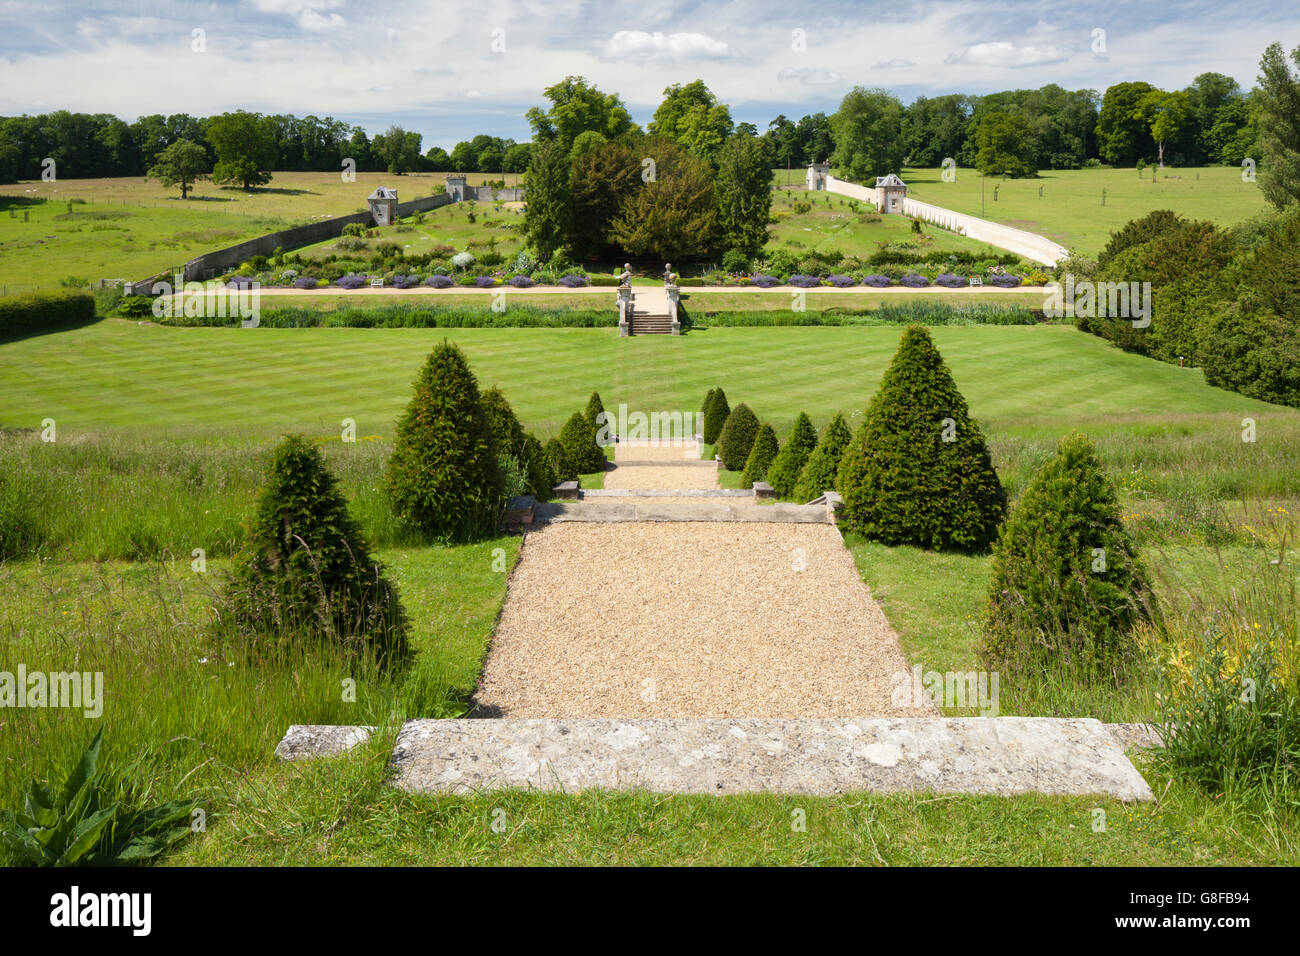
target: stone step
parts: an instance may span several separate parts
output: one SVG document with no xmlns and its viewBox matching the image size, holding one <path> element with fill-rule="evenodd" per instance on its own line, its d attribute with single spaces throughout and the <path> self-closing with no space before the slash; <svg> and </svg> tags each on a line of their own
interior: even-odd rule
<svg viewBox="0 0 1300 956">
<path fill-rule="evenodd" d="M 762 505 L 747 501 L 730 504 L 727 497 L 718 500 L 702 499 L 698 502 L 656 501 L 654 497 L 629 496 L 623 499 L 569 500 L 538 503 L 533 510 L 533 523 L 576 521 L 604 523 L 617 522 L 746 522 L 769 523 L 832 523 L 828 509 L 822 506 L 795 505 L 782 503 Z M 659 492 L 658 497 L 664 496 L 667 492 Z"/>
<path fill-rule="evenodd" d="M 719 719 L 565 719 L 421 719 L 406 722 L 393 748 L 394 786 L 412 792 L 456 794 L 515 788 L 570 792 L 595 789 L 707 794 L 769 793 L 827 795 L 851 792 L 889 793 L 1103 795 L 1126 801 L 1153 800 L 1152 792 L 1107 727 L 1095 719 L 994 717 L 990 718 Z"/>
</svg>

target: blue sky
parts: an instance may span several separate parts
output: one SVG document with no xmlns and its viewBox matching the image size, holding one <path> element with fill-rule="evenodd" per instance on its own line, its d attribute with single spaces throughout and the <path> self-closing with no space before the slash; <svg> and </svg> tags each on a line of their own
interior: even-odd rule
<svg viewBox="0 0 1300 956">
<path fill-rule="evenodd" d="M 1175 0 L 1152 2 L 1059 2 L 1055 0 L 911 0 L 907 3 L 797 2 L 790 0 L 588 2 L 584 0 L 437 2 L 338 0 L 232 0 L 140 2 L 0 0 L 0 116 L 68 109 L 121 115 L 182 112 L 203 115 L 234 108 L 334 116 L 378 133 L 394 122 L 424 134 L 424 144 L 447 146 L 478 132 L 528 139 L 524 110 L 543 101 L 542 89 L 569 74 L 585 75 L 604 90 L 620 92 L 639 123 L 648 121 L 666 85 L 701 78 L 732 108 L 734 118 L 764 127 L 777 113 L 833 112 L 843 94 L 856 85 L 889 88 L 907 103 L 919 95 L 1058 85 L 1102 90 L 1111 83 L 1142 79 L 1166 88 L 1181 88 L 1202 71 L 1225 72 L 1250 87 L 1264 46 L 1278 40 L 1289 50 L 1300 44 L 1300 3 Z"/>
</svg>

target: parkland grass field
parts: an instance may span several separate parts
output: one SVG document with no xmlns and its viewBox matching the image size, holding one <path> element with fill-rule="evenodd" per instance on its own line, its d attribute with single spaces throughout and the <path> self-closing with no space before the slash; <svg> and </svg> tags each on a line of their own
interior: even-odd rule
<svg viewBox="0 0 1300 956">
<path fill-rule="evenodd" d="M 620 338 L 611 329 L 189 329 L 108 318 L 84 327 L 0 343 L 0 507 L 23 509 L 38 552 L 0 565 L 0 653 L 35 668 L 76 656 L 79 668 L 105 671 L 107 756 L 135 797 L 200 793 L 210 827 L 169 855 L 168 862 L 213 864 L 456 863 L 1294 864 L 1300 861 L 1299 808 L 1248 795 L 1217 800 L 1141 758 L 1158 802 L 1132 807 L 1097 798 L 863 796 L 812 799 L 770 795 L 721 798 L 614 793 L 437 797 L 404 795 L 385 786 L 393 736 L 402 717 L 459 715 L 468 705 L 519 543 L 510 536 L 464 545 L 427 545 L 406 538 L 390 513 L 380 484 L 396 421 L 427 351 L 445 338 L 462 347 L 482 387 L 500 385 L 527 429 L 549 438 L 594 388 L 609 407 L 694 412 L 709 388 L 721 385 L 784 435 L 801 410 L 820 428 L 838 410 L 856 424 L 896 348 L 899 327 L 699 329 L 681 337 Z M 934 327 L 931 333 L 990 443 L 995 463 L 1013 498 L 1060 436 L 1077 429 L 1095 438 L 1171 616 L 1194 616 L 1207 602 L 1294 628 L 1295 607 L 1278 600 L 1268 560 L 1295 534 L 1300 505 L 1300 413 L 1206 386 L 1200 373 L 1124 353 L 1069 326 Z M 356 703 L 339 700 L 339 661 L 307 652 L 290 664 L 229 657 L 210 645 L 205 626 L 274 444 L 291 430 L 318 440 L 360 523 L 394 576 L 413 621 L 414 664 L 400 677 L 361 671 Z M 860 571 L 901 633 L 909 659 L 927 668 L 970 670 L 991 559 L 882 546 L 849 538 Z M 84 745 L 83 725 L 52 710 L 8 712 L 0 726 L 0 805 L 13 805 L 28 779 L 63 773 Z M 1003 713 L 1149 718 L 1157 686 L 1144 680 L 1120 688 L 1004 687 Z M 382 728 L 373 742 L 342 758 L 286 766 L 270 756 L 289 723 L 369 723 Z M 501 807 L 512 823 L 503 835 L 484 824 Z M 808 833 L 791 834 L 790 811 L 807 811 Z M 1099 803 L 1109 814 L 1104 834 L 1088 826 Z M 345 417 L 356 421 L 356 444 L 339 440 Z M 1242 442 L 1245 419 L 1255 422 L 1256 441 Z M 207 555 L 202 574 L 192 568 L 195 548 Z M 49 419 L 58 440 L 40 440 Z"/>
</svg>

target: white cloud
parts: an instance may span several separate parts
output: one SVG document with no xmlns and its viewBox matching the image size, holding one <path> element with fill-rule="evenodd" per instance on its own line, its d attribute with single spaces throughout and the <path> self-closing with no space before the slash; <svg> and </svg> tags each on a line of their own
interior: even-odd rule
<svg viewBox="0 0 1300 956">
<path fill-rule="evenodd" d="M 795 80 L 806 85 L 831 85 L 841 82 L 842 78 L 839 73 L 819 68 L 785 68 L 778 72 L 777 79 L 783 82 Z"/>
<path fill-rule="evenodd" d="M 299 14 L 298 22 L 305 30 L 317 31 L 333 29 L 344 26 L 346 22 L 342 16 L 336 13 L 331 13 L 327 16 L 323 16 L 314 9 L 305 9 Z"/>
<path fill-rule="evenodd" d="M 885 69 L 906 68 L 916 66 L 915 62 L 911 60 L 903 58 L 895 58 L 891 59 L 873 64 L 873 69 Z"/>
<path fill-rule="evenodd" d="M 699 33 L 676 33 L 666 34 L 659 32 L 650 33 L 642 31 L 617 31 L 605 45 L 606 54 L 613 57 L 644 57 L 703 58 L 718 59 L 732 56 L 728 43 Z"/>
<path fill-rule="evenodd" d="M 974 44 L 959 54 L 951 54 L 944 59 L 947 64 L 966 64 L 978 66 L 1022 67 L 1062 62 L 1069 57 L 1064 50 L 1054 46 L 1019 46 L 1007 41 Z"/>
<path fill-rule="evenodd" d="M 252 6 L 259 11 L 265 13 L 297 16 L 307 10 L 332 10 L 344 6 L 344 0 L 249 0 Z"/>
</svg>

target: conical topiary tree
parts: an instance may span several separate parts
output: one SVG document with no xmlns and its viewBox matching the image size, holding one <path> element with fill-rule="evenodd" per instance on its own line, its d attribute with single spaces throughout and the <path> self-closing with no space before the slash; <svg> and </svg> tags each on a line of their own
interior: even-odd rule
<svg viewBox="0 0 1300 956">
<path fill-rule="evenodd" d="M 1002 528 L 993 552 L 993 568 L 984 616 L 981 657 L 989 667 L 1049 669 L 1060 666 L 1076 667 L 1086 675 L 1107 673 L 1137 650 L 1133 627 L 1156 616 L 1155 600 L 1136 550 L 1122 522 L 1115 490 L 1087 437 L 1075 434 L 1060 440 L 1057 455 L 1036 473 Z"/>
<path fill-rule="evenodd" d="M 594 439 L 603 456 L 603 449 L 614 442 L 616 433 L 616 417 L 607 413 L 598 392 L 593 392 L 585 409 L 584 413 L 592 428 Z M 603 470 L 606 462 L 602 461 L 597 462 L 593 458 L 594 470 Z M 598 419 L 604 413 L 606 418 L 603 422 Z"/>
<path fill-rule="evenodd" d="M 722 388 L 717 388 L 713 393 L 705 412 L 702 438 L 705 444 L 715 445 L 731 411 L 726 395 Z"/>
<path fill-rule="evenodd" d="M 382 565 L 371 557 L 362 534 L 317 447 L 300 436 L 288 436 L 275 450 L 247 532 L 247 544 L 237 555 L 225 592 L 230 620 L 237 630 L 257 640 L 284 645 L 301 636 L 327 640 L 351 651 L 367 651 L 386 666 L 395 663 L 407 654 L 407 621 L 395 588 L 385 577 Z"/>
<path fill-rule="evenodd" d="M 745 404 L 741 403 L 731 410 L 721 431 L 718 436 L 716 451 L 725 469 L 735 471 L 743 470 L 759 428 L 759 423 L 755 415 Z"/>
<path fill-rule="evenodd" d="M 512 455 L 518 459 L 522 454 L 525 438 L 524 430 L 503 392 L 498 387 L 494 386 L 482 393 L 482 402 L 499 455 Z"/>
<path fill-rule="evenodd" d="M 554 472 L 556 483 L 576 480 L 579 474 L 578 469 L 569 456 L 567 449 L 562 440 L 557 437 L 550 440 L 545 446 L 545 452 Z"/>
<path fill-rule="evenodd" d="M 766 480 L 770 467 L 780 451 L 779 444 L 774 430 L 770 424 L 764 422 L 760 427 L 744 467 L 741 480 L 741 488 L 753 488 L 753 482 Z"/>
<path fill-rule="evenodd" d="M 394 513 L 427 534 L 461 539 L 495 531 L 502 495 L 502 479 L 496 446 L 475 378 L 459 348 L 446 342 L 434 348 L 414 385 L 414 395 L 397 428 L 394 451 L 389 459 L 385 482 Z"/>
<path fill-rule="evenodd" d="M 590 422 L 583 412 L 575 412 L 563 427 L 559 437 L 569 459 L 581 474 L 593 473 L 604 470 L 606 459 L 603 452 L 596 443 L 595 436 Z"/>
<path fill-rule="evenodd" d="M 553 494 L 553 489 L 558 480 L 555 469 L 550 457 L 537 437 L 530 432 L 525 435 L 524 444 L 524 461 L 527 477 L 527 493 L 533 495 L 537 501 L 549 501 Z"/>
<path fill-rule="evenodd" d="M 805 464 L 796 483 L 794 494 L 795 500 L 810 501 L 835 488 L 838 468 L 845 450 L 851 441 L 852 435 L 842 414 L 837 413 L 824 431 L 816 447 Z"/>
<path fill-rule="evenodd" d="M 788 498 L 792 496 L 801 470 L 817 444 L 817 435 L 811 421 L 805 413 L 800 413 L 785 444 L 769 469 L 767 480 L 779 498 Z"/>
<path fill-rule="evenodd" d="M 841 519 L 845 528 L 891 545 L 910 544 L 926 548 L 983 551 L 992 544 L 1006 509 L 1006 496 L 992 464 L 983 436 L 924 326 L 914 325 L 905 330 L 895 356 L 867 410 L 865 419 L 846 451 L 837 476 L 837 489 L 845 499 Z"/>
</svg>

